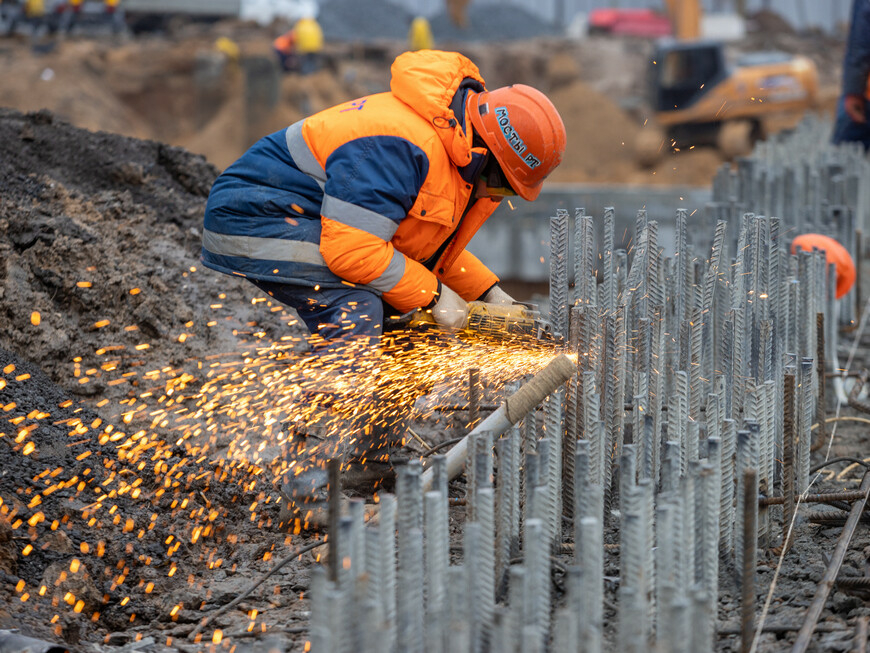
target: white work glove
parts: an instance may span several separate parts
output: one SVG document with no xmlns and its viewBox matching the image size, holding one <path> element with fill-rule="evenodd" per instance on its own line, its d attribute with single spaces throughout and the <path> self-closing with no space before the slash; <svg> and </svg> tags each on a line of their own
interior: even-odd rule
<svg viewBox="0 0 870 653">
<path fill-rule="evenodd" d="M 501 289 L 497 283 L 484 295 L 483 300 L 486 303 L 500 305 L 512 305 L 518 302 Z"/>
<path fill-rule="evenodd" d="M 455 292 L 447 286 L 442 284 L 441 289 L 440 296 L 438 300 L 431 310 L 432 315 L 436 323 L 442 326 L 452 328 L 459 328 L 465 325 L 467 313 L 467 303 Z"/>
</svg>

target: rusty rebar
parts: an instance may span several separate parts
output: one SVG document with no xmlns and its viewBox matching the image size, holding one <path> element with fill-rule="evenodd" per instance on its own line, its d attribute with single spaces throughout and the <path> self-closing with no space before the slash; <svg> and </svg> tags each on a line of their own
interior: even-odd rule
<svg viewBox="0 0 870 653">
<path fill-rule="evenodd" d="M 836 493 L 827 493 L 808 495 L 801 500 L 801 503 L 830 503 L 842 501 L 855 501 L 863 498 L 864 494 L 859 491 L 845 491 Z M 784 496 L 775 496 L 771 497 L 759 497 L 759 506 L 783 505 L 785 500 Z"/>
<path fill-rule="evenodd" d="M 816 593 L 809 608 L 804 622 L 792 649 L 792 653 L 800 653 L 806 650 L 809 645 L 814 629 L 823 609 L 828 596 L 835 582 L 849 545 L 867 501 L 867 494 L 870 489 L 870 472 L 865 472 L 859 489 L 864 492 L 864 497 L 853 504 L 848 519 L 838 540 L 835 549 L 822 580 L 818 585 Z"/>
<path fill-rule="evenodd" d="M 797 631 L 801 628 L 801 624 L 764 624 L 761 628 L 760 632 L 764 633 L 781 634 L 786 634 Z M 846 632 L 841 624 L 823 622 L 817 625 L 816 632 Z M 721 626 L 717 628 L 717 635 L 722 636 L 732 636 L 739 635 L 742 633 L 740 624 L 735 626 Z"/>
<path fill-rule="evenodd" d="M 856 380 L 847 398 L 848 404 L 854 408 L 864 413 L 870 414 L 870 402 L 859 399 L 860 393 L 870 374 L 867 369 L 864 369 Z"/>
<path fill-rule="evenodd" d="M 755 629 L 756 576 L 757 556 L 758 516 L 757 496 L 758 474 L 754 468 L 743 469 L 743 481 L 742 485 L 743 493 L 741 500 L 743 504 L 743 544 L 741 590 L 741 653 L 749 653 L 751 648 Z"/>
<path fill-rule="evenodd" d="M 858 577 L 841 577 L 837 578 L 835 585 L 840 588 L 847 589 L 851 589 L 870 590 L 870 576 L 860 576 Z"/>
<path fill-rule="evenodd" d="M 821 525 L 831 526 L 844 525 L 847 521 L 848 517 L 844 514 L 828 511 L 819 511 L 809 513 L 805 516 L 808 522 Z M 870 524 L 870 513 L 861 515 L 860 522 Z"/>
<path fill-rule="evenodd" d="M 824 445 L 816 446 L 820 442 L 824 443 L 827 439 L 826 414 L 827 414 L 826 395 L 826 369 L 825 346 L 825 316 L 823 311 L 816 314 L 816 331 L 817 335 L 816 350 L 816 360 L 818 379 L 818 394 L 816 410 L 816 420 L 819 426 L 816 437 L 816 441 L 812 444 L 812 451 Z"/>
</svg>

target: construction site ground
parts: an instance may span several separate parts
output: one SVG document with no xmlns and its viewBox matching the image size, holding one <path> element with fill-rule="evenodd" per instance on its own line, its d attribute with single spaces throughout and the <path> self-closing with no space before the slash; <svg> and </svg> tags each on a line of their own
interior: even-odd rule
<svg viewBox="0 0 870 653">
<path fill-rule="evenodd" d="M 193 58 L 225 30 L 247 51 L 268 55 L 269 36 L 261 30 L 229 23 L 212 31 L 113 43 L 74 39 L 40 51 L 19 39 L 0 42 L 0 141 L 0 499 L 0 626 L 85 651 L 305 650 L 310 570 L 326 548 L 316 548 L 293 559 L 231 609 L 213 616 L 296 549 L 318 541 L 318 534 L 277 532 L 278 509 L 269 475 L 219 456 L 234 445 L 217 426 L 209 456 L 196 456 L 195 440 L 178 441 L 165 405 L 192 395 L 206 383 L 212 364 L 241 359 L 254 348 L 292 337 L 301 357 L 304 334 L 293 314 L 259 296 L 246 281 L 204 270 L 199 262 L 201 220 L 208 191 L 217 173 L 243 150 L 252 133 L 236 119 L 243 102 L 230 74 L 226 96 L 201 115 L 183 90 L 191 81 Z M 570 146 L 555 181 L 706 184 L 722 161 L 713 150 L 677 153 L 654 171 L 636 167 L 626 145 L 643 123 L 618 105 L 635 97 L 648 43 L 597 38 L 583 43 L 542 42 L 462 48 L 478 61 L 491 85 L 527 80 L 549 92 L 566 118 Z M 760 553 L 758 606 L 771 594 L 765 624 L 800 624 L 842 529 L 814 525 L 800 518 L 792 550 L 781 560 L 770 549 Z M 373 63 L 335 56 L 335 66 L 308 77 L 284 76 L 279 106 L 261 122 L 265 134 L 322 107 L 386 87 L 389 60 L 402 44 L 386 44 Z M 865 594 L 834 588 L 810 651 L 849 651 L 858 617 L 870 616 Z M 868 445 L 867 425 L 852 407 L 836 408 L 829 390 L 829 441 L 813 455 L 813 463 L 841 456 L 865 458 Z M 465 413 L 424 410 L 411 426 L 422 441 L 433 445 L 465 433 Z M 739 593 L 727 561 L 721 569 L 719 630 L 732 632 L 739 626 Z M 821 471 L 813 491 L 856 489 L 863 469 L 839 462 Z M 842 335 L 840 360 L 857 372 L 868 362 L 870 338 L 857 331 Z M 865 576 L 870 552 L 870 531 L 861 524 L 840 575 Z M 612 607 L 619 574 L 616 525 L 607 532 L 606 589 Z M 840 51 L 819 41 L 811 54 L 836 82 Z M 795 634 L 762 633 L 757 651 L 781 651 Z M 460 545 L 464 508 L 452 509 L 452 538 Z M 449 389 L 426 405 L 461 403 L 462 397 Z M 738 637 L 722 635 L 718 650 L 738 650 Z M 199 622 L 212 615 L 200 641 L 188 637 Z M 774 37 L 796 48 L 806 42 L 790 34 Z M 175 398 L 166 391 L 166 378 L 180 379 Z M 408 450 L 419 455 L 425 445 L 413 438 Z M 555 593 L 562 591 L 562 572 L 554 571 Z M 636 68 L 634 81 L 625 82 L 624 71 Z M 155 434 L 137 445 L 136 432 Z M 613 622 L 613 608 L 605 608 L 605 623 Z M 483 403 L 497 400 L 491 387 Z M 450 492 L 462 497 L 461 481 Z"/>
</svg>

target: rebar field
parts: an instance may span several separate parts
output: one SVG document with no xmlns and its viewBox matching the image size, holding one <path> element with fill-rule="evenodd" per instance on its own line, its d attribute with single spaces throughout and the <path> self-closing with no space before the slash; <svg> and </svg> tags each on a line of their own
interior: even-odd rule
<svg viewBox="0 0 870 653">
<path fill-rule="evenodd" d="M 550 221 L 550 321 L 565 350 L 551 365 L 572 363 L 538 407 L 513 416 L 504 407 L 527 387 L 520 381 L 503 388 L 502 416 L 479 423 L 453 451 L 400 467 L 395 497 L 381 493 L 378 517 L 364 524 L 362 501 L 354 501 L 330 538 L 330 567 L 313 571 L 310 642 L 312 651 L 670 651 L 756 650 L 766 630 L 764 596 L 770 588 L 757 585 L 757 566 L 764 553 L 775 565 L 793 552 L 796 530 L 815 518 L 845 522 L 835 555 L 802 622 L 780 628 L 793 651 L 808 650 L 822 609 L 866 501 L 870 475 L 852 493 L 818 494 L 820 465 L 813 465 L 813 452 L 830 457 L 829 408 L 857 402 L 860 385 L 838 373 L 839 339 L 848 330 L 864 332 L 861 297 L 835 300 L 836 270 L 821 252 L 788 249 L 797 234 L 812 232 L 835 236 L 860 263 L 870 186 L 870 164 L 856 148 L 821 146 L 823 125 L 806 122 L 794 134 L 759 147 L 752 157 L 720 172 L 705 217 L 675 207 L 676 241 L 670 257 L 659 243 L 659 224 L 638 210 L 630 252 L 614 248 L 614 211 L 595 216 L 561 210 Z M 465 503 L 461 547 L 451 546 L 449 504 Z M 739 597 L 739 624 L 719 606 L 723 593 Z M 595 242 L 593 221 L 604 219 L 603 242 Z M 815 503 L 836 506 L 819 515 Z M 465 484 L 452 482 L 465 467 Z"/>
</svg>

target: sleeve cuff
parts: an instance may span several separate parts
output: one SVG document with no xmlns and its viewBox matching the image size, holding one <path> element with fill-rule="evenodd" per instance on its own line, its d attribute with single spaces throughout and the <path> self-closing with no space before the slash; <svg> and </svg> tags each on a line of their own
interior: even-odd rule
<svg viewBox="0 0 870 653">
<path fill-rule="evenodd" d="M 485 298 L 494 287 L 498 285 L 498 282 L 497 282 L 493 284 L 488 288 L 478 297 L 476 301 L 485 301 Z"/>
<path fill-rule="evenodd" d="M 439 279 L 437 282 L 437 289 L 433 295 L 433 299 L 426 306 L 422 307 L 421 306 L 422 310 L 431 310 L 439 300 L 442 289 L 442 283 Z"/>
</svg>

